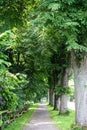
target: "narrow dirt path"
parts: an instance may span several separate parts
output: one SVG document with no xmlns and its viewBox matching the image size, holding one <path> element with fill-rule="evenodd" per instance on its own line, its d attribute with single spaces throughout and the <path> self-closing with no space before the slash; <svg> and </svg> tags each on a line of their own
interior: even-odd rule
<svg viewBox="0 0 87 130">
<path fill-rule="evenodd" d="M 53 122 L 51 120 L 49 116 L 48 109 L 47 111 L 46 104 L 41 104 L 36 111 L 33 116 L 29 124 L 28 122 L 23 130 L 58 130 L 55 126 Z"/>
</svg>

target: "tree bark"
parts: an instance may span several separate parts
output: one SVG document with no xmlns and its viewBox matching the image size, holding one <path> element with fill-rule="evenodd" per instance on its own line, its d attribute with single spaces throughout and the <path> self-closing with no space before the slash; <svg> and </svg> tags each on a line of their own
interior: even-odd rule
<svg viewBox="0 0 87 130">
<path fill-rule="evenodd" d="M 52 107 L 54 103 L 53 102 L 54 98 L 53 100 L 54 92 L 53 88 L 49 88 L 49 105 L 52 105 Z"/>
<path fill-rule="evenodd" d="M 54 94 L 54 110 L 58 110 L 58 98 L 59 98 L 57 94 Z"/>
<path fill-rule="evenodd" d="M 67 111 L 68 110 L 67 105 L 67 95 L 61 95 L 60 100 L 60 112 L 58 113 L 63 114 L 65 114 Z"/>
<path fill-rule="evenodd" d="M 57 108 L 60 112 L 60 96 L 57 101 Z"/>
<path fill-rule="evenodd" d="M 76 111 L 75 116 L 75 120 L 77 125 L 83 126 L 87 126 L 87 58 L 85 55 L 84 58 L 81 62 L 80 66 L 78 66 L 77 62 L 74 62 L 73 66 L 74 68 L 74 76 L 75 90 L 75 103 L 76 101 L 75 106 Z"/>
<path fill-rule="evenodd" d="M 67 105 L 67 101 L 68 97 L 67 99 L 67 94 L 64 94 L 60 96 L 60 114 L 65 114 L 66 113 L 68 109 Z M 61 80 L 62 83 L 61 84 L 63 85 L 61 86 L 67 88 L 68 87 L 68 83 L 70 71 L 70 68 L 66 68 L 66 70 L 65 70 L 63 75 L 62 76 L 62 82 Z"/>
<path fill-rule="evenodd" d="M 56 86 L 58 83 L 58 70 L 54 69 L 53 74 L 54 87 L 54 91 L 55 91 L 56 87 Z M 57 96 L 56 92 L 54 92 L 54 97 L 53 100 L 54 98 L 53 106 L 54 108 L 52 109 L 57 110 L 58 97 L 58 94 Z"/>
</svg>

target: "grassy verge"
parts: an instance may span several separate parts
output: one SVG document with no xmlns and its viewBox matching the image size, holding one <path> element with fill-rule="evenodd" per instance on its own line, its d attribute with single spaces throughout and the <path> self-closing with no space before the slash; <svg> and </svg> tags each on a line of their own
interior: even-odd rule
<svg viewBox="0 0 87 130">
<path fill-rule="evenodd" d="M 28 121 L 29 123 L 29 121 L 31 118 L 34 112 L 38 106 L 38 104 L 36 104 L 32 105 L 29 109 L 28 112 L 24 114 L 20 117 L 18 118 L 6 128 L 3 130 L 23 130 L 23 128 Z"/>
<path fill-rule="evenodd" d="M 49 106 L 48 105 L 48 109 L 50 114 L 51 119 L 57 124 L 58 128 L 59 128 L 63 130 L 70 130 L 71 125 L 73 124 L 75 119 L 74 120 L 75 116 L 75 112 L 71 110 L 70 111 L 69 115 L 59 115 L 59 113 L 56 109 L 54 112 L 53 107 Z"/>
</svg>

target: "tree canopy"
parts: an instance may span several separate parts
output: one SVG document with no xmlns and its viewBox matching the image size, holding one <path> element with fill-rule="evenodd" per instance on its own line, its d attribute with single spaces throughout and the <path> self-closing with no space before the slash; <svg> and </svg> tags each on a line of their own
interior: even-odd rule
<svg viewBox="0 0 87 130">
<path fill-rule="evenodd" d="M 10 0 L 4 1 L 6 0 L 1 0 L 0 3 L 0 103 L 2 106 L 0 110 L 8 109 L 10 110 L 15 109 L 24 105 L 28 100 L 39 101 L 42 97 L 47 96 L 48 89 L 52 89 L 56 96 L 62 95 L 64 98 L 67 93 L 69 93 L 68 88 L 68 84 L 64 82 L 64 80 L 68 81 L 69 75 L 69 70 L 67 70 L 71 68 L 72 61 L 75 69 L 75 64 L 73 63 L 79 64 L 76 66 L 79 70 L 78 66 L 80 67 L 87 52 L 87 39 L 86 35 L 87 31 L 87 0 L 48 0 L 50 1 L 44 0 L 13 0 L 15 1 Z"/>
</svg>

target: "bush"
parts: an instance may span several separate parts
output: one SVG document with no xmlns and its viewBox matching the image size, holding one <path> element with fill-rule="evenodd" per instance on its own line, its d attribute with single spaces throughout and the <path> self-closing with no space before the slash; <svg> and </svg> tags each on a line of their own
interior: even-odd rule
<svg viewBox="0 0 87 130">
<path fill-rule="evenodd" d="M 17 100 L 18 100 L 17 95 L 8 89 L 4 89 L 6 90 L 0 92 L 0 94 L 3 100 L 3 104 L 1 108 L 3 110 L 10 110 L 14 111 L 15 110 L 17 105 L 18 105 Z"/>
</svg>

